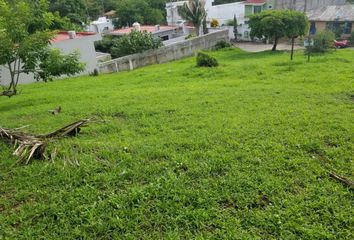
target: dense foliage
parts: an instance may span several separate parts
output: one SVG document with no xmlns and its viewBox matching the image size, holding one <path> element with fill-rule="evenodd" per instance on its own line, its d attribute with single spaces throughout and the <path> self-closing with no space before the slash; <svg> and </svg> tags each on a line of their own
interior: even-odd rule
<svg viewBox="0 0 354 240">
<path fill-rule="evenodd" d="M 198 68 L 199 67 L 214 67 L 218 66 L 218 64 L 217 59 L 203 52 L 198 52 L 197 55 L 196 60 Z"/>
<path fill-rule="evenodd" d="M 158 38 L 154 38 L 151 33 L 146 32 L 132 31 L 131 33 L 124 35 L 120 37 L 106 37 L 102 40 L 95 43 L 96 50 L 99 51 L 111 54 L 113 58 L 116 58 L 136 53 L 139 53 L 151 49 L 156 49 L 162 46 L 162 41 Z"/>
<path fill-rule="evenodd" d="M 273 50 L 276 50 L 277 45 L 280 38 L 285 37 L 289 37 L 293 41 L 296 37 L 304 35 L 306 31 L 308 23 L 308 19 L 304 13 L 292 10 L 268 10 L 270 11 L 265 11 L 258 14 L 255 14 L 250 17 L 249 25 L 251 29 L 251 37 L 264 38 L 270 39 L 274 41 Z"/>
<path fill-rule="evenodd" d="M 61 17 L 66 17 L 79 26 L 81 26 L 85 23 L 87 23 L 91 20 L 97 19 L 98 16 L 102 16 L 106 11 L 115 10 L 119 13 L 119 18 L 114 22 L 117 27 L 131 25 L 135 22 L 139 22 L 143 24 L 159 24 L 165 22 L 165 14 L 166 16 L 165 4 L 170 0 L 93 0 L 50 0 L 50 11 L 58 13 Z"/>
<path fill-rule="evenodd" d="M 119 13 L 119 17 L 114 23 L 116 27 L 131 26 L 134 22 L 138 22 L 142 24 L 147 24 L 151 25 L 158 24 L 165 22 L 165 6 L 164 8 L 165 1 L 161 0 L 127 0 L 123 1 L 119 1 L 117 5 L 117 10 Z"/>
<path fill-rule="evenodd" d="M 324 31 L 317 31 L 313 38 L 314 42 L 314 45 L 312 49 L 313 52 L 317 52 L 322 53 L 327 52 L 332 49 L 333 49 L 334 39 L 335 41 L 335 35 L 332 31 L 326 30 Z"/>
<path fill-rule="evenodd" d="M 8 96 L 15 95 L 17 91 L 17 86 L 21 74 L 27 74 L 32 73 L 37 80 L 42 80 L 46 81 L 54 77 L 64 74 L 72 75 L 83 70 L 83 66 L 78 62 L 79 56 L 76 54 L 66 56 L 62 55 L 57 51 L 49 48 L 50 41 L 54 36 L 54 32 L 50 30 L 56 16 L 47 12 L 48 6 L 45 0 L 34 1 L 30 3 L 26 1 L 16 1 L 16 3 L 9 3 L 4 0 L 0 0 L 0 65 L 7 67 L 10 73 L 10 84 L 2 94 Z"/>
<path fill-rule="evenodd" d="M 225 48 L 233 47 L 232 46 L 230 43 L 223 40 L 222 41 L 218 41 L 215 46 L 214 48 L 217 50 Z"/>
<path fill-rule="evenodd" d="M 203 22 L 207 15 L 205 8 L 205 0 L 188 0 L 183 6 L 178 9 L 179 13 L 183 19 L 187 20 L 193 24 L 196 30 L 196 35 L 199 36 L 202 25 Z"/>
<path fill-rule="evenodd" d="M 354 45 L 354 30 L 351 34 L 349 41 L 350 39 L 350 43 L 353 47 Z"/>
</svg>

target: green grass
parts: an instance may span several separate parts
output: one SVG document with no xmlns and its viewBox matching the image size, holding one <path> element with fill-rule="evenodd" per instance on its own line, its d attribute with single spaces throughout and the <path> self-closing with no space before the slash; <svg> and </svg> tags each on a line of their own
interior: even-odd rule
<svg viewBox="0 0 354 240">
<path fill-rule="evenodd" d="M 0 141 L 0 239 L 232 239 L 354 239 L 354 200 L 352 191 L 329 177 L 327 171 L 331 170 L 354 179 L 353 151 L 354 52 L 350 49 L 312 58 L 311 64 L 302 53 L 297 51 L 294 62 L 289 62 L 289 54 L 284 52 L 245 53 L 235 48 L 211 53 L 221 64 L 216 68 L 196 68 L 194 58 L 144 68 L 129 72 L 20 86 L 21 94 L 11 99 L 0 98 L 0 126 L 8 128 L 29 125 L 28 132 L 47 133 L 78 119 L 89 116 L 102 116 L 107 123 L 92 124 L 77 137 L 52 143 L 49 149 L 57 148 L 59 153 L 54 163 L 36 161 L 27 166 L 16 164 L 10 147 Z M 46 111 L 60 105 L 64 109 L 60 115 L 52 116 Z"/>
</svg>

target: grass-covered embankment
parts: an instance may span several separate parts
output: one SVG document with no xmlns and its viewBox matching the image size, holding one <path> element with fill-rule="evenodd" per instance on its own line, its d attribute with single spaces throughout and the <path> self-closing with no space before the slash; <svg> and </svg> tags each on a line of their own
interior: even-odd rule
<svg viewBox="0 0 354 240">
<path fill-rule="evenodd" d="M 89 126 L 78 137 L 60 141 L 54 146 L 60 151 L 55 163 L 34 162 L 27 166 L 17 165 L 9 147 L 0 141 L 0 237 L 12 239 L 137 239 L 180 238 L 279 239 L 353 239 L 353 192 L 327 176 L 329 169 L 354 179 L 353 150 L 353 117 L 354 51 L 347 50 L 313 58 L 310 64 L 299 51 L 294 62 L 290 62 L 288 53 L 246 53 L 233 49 L 211 53 L 219 60 L 220 66 L 212 69 L 195 67 L 195 58 L 190 58 L 167 64 L 152 66 L 130 72 L 21 86 L 21 94 L 10 99 L 0 98 L 0 126 L 11 128 L 30 124 L 29 132 L 46 133 L 75 120 L 88 116 L 102 116 L 108 122 Z M 64 111 L 56 116 L 50 115 L 47 110 L 61 105 Z"/>
</svg>

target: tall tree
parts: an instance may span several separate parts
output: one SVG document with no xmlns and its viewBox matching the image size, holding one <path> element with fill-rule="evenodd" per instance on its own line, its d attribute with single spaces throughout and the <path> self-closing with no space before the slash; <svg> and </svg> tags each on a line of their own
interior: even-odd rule
<svg viewBox="0 0 354 240">
<path fill-rule="evenodd" d="M 145 0 L 127 0 L 123 1 L 119 1 L 117 5 L 117 9 L 119 17 L 118 21 L 115 22 L 116 27 L 120 27 L 129 25 L 130 27 L 134 22 L 138 22 L 142 24 L 159 24 L 164 22 L 164 16 L 162 11 L 156 8 L 151 7 L 150 3 Z"/>
<path fill-rule="evenodd" d="M 249 25 L 251 29 L 251 33 L 250 34 L 252 38 L 256 37 L 261 38 L 265 37 L 273 40 L 273 46 L 272 50 L 275 51 L 277 47 L 279 39 L 285 36 L 285 29 L 282 12 L 281 10 L 269 10 L 271 11 L 266 11 L 250 16 Z"/>
<path fill-rule="evenodd" d="M 0 0 L 0 65 L 7 67 L 10 73 L 10 83 L 6 90 L 1 95 L 9 96 L 16 95 L 17 91 L 17 86 L 21 74 L 33 73 L 37 80 L 42 80 L 46 81 L 50 79 L 54 76 L 59 76 L 62 74 L 75 74 L 83 70 L 83 66 L 79 61 L 78 55 L 74 53 L 68 56 L 61 55 L 56 51 L 49 48 L 50 41 L 53 37 L 55 33 L 49 30 L 54 20 L 54 15 L 47 12 L 47 0 L 36 0 L 29 3 L 24 0 L 16 1 L 16 3 L 9 3 L 4 0 Z M 55 67 L 50 66 L 54 63 Z"/>
<path fill-rule="evenodd" d="M 294 40 L 299 36 L 303 36 L 306 32 L 308 25 L 308 20 L 306 16 L 303 12 L 299 12 L 294 10 L 271 10 L 250 16 L 250 20 L 249 25 L 251 29 L 251 37 L 256 37 L 261 38 L 265 37 L 274 41 L 272 50 L 275 51 L 276 50 L 279 39 L 283 37 L 287 37 L 291 39 L 292 43 L 292 48 L 291 59 L 293 58 Z"/>
<path fill-rule="evenodd" d="M 87 22 L 88 18 L 88 12 L 87 3 L 83 0 L 50 0 L 49 3 L 49 11 L 52 12 L 58 12 L 61 17 L 67 17 L 74 23 L 80 25 Z"/>
<path fill-rule="evenodd" d="M 284 11 L 282 12 L 284 25 L 285 29 L 285 34 L 290 40 L 291 38 L 291 46 L 292 44 L 291 51 L 291 60 L 293 60 L 293 56 L 294 50 L 295 39 L 300 36 L 304 36 L 306 32 L 308 29 L 308 19 L 305 13 L 296 11 L 288 10 L 289 11 Z"/>
<path fill-rule="evenodd" d="M 193 24 L 196 30 L 196 35 L 199 36 L 202 23 L 207 14 L 205 8 L 205 0 L 189 0 L 180 8 L 179 9 L 179 13 L 181 17 L 190 22 Z"/>
<path fill-rule="evenodd" d="M 236 15 L 234 15 L 233 22 L 233 30 L 235 41 L 237 41 L 238 37 L 238 24 L 237 20 Z"/>
</svg>

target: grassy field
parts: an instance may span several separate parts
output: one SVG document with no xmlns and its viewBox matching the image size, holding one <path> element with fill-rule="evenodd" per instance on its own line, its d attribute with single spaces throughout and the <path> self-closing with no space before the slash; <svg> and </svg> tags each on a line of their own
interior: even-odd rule
<svg viewBox="0 0 354 240">
<path fill-rule="evenodd" d="M 302 52 L 297 52 L 293 63 L 289 61 L 289 53 L 283 52 L 246 53 L 235 48 L 210 53 L 219 60 L 220 66 L 213 69 L 195 68 L 195 58 L 188 58 L 176 62 L 148 67 L 129 72 L 22 86 L 20 96 L 0 99 L 0 126 L 8 128 L 29 125 L 27 132 L 47 133 L 83 117 L 99 116 L 108 121 L 90 125 L 77 137 L 51 143 L 50 149 L 57 148 L 59 153 L 54 163 L 36 161 L 26 166 L 17 164 L 10 147 L 0 141 L 0 239 L 231 239 L 354 239 L 354 200 L 352 191 L 327 175 L 329 170 L 354 179 L 353 153 L 354 149 L 353 98 L 354 90 L 354 50 L 345 50 L 313 58 L 309 64 Z M 47 111 L 60 105 L 64 111 L 55 117 Z"/>
</svg>

